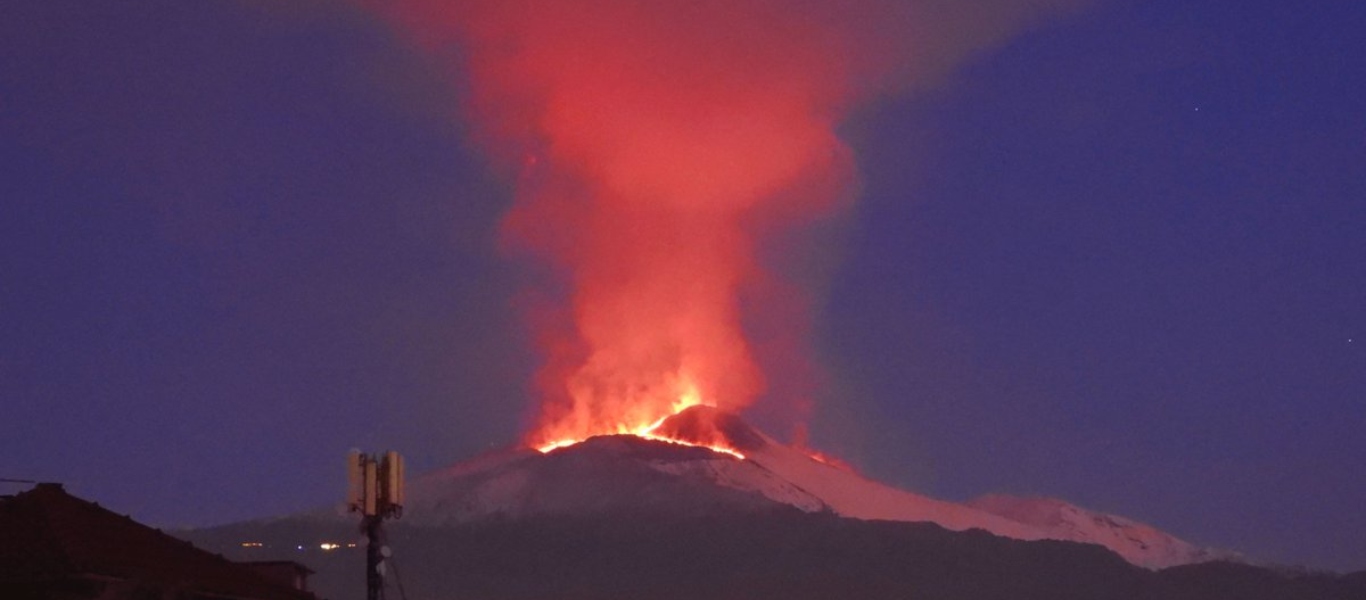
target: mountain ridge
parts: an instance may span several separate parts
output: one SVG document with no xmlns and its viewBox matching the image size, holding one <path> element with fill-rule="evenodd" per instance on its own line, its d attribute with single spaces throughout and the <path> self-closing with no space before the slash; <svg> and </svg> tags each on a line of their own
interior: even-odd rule
<svg viewBox="0 0 1366 600">
<path fill-rule="evenodd" d="M 989 495 L 962 504 L 940 500 L 871 480 L 853 471 L 817 460 L 800 450 L 777 442 L 733 414 L 698 405 L 665 419 L 653 433 L 676 441 L 670 442 L 625 435 L 598 436 L 544 453 L 524 448 L 492 452 L 418 478 L 410 486 L 408 512 L 416 524 L 451 525 L 490 519 L 514 519 L 548 515 L 579 515 L 628 510 L 687 515 L 716 511 L 753 512 L 784 505 L 809 513 L 825 512 L 854 519 L 934 523 L 952 531 L 981 530 L 1010 539 L 1072 541 L 1103 546 L 1136 566 L 1157 569 L 1218 559 L 1237 559 L 1232 553 L 1198 547 L 1149 525 L 1115 515 L 1088 510 L 1060 500 Z M 725 447 L 743 453 L 743 458 L 684 443 Z"/>
</svg>

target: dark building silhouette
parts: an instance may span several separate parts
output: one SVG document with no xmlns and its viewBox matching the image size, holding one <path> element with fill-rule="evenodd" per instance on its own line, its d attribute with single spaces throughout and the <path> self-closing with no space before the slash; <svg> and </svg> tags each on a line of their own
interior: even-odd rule
<svg viewBox="0 0 1366 600">
<path fill-rule="evenodd" d="M 298 562 L 283 560 L 271 560 L 269 561 L 251 561 L 238 563 L 251 569 L 273 580 L 297 589 L 309 591 L 308 578 L 315 572 Z"/>
<path fill-rule="evenodd" d="M 306 579 L 310 571 L 298 563 L 281 562 L 255 565 L 236 563 L 67 493 L 60 484 L 40 484 L 28 491 L 11 496 L 0 496 L 0 599 L 18 600 L 318 600 L 307 590 Z"/>
</svg>

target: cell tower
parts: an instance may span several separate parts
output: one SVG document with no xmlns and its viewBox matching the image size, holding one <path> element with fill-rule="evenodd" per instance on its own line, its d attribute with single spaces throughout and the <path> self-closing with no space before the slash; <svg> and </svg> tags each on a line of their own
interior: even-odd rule
<svg viewBox="0 0 1366 600">
<path fill-rule="evenodd" d="M 385 562 L 392 552 L 383 542 L 384 537 L 382 525 L 385 518 L 401 518 L 404 496 L 403 482 L 404 474 L 402 457 L 395 451 L 387 451 L 381 456 L 370 456 L 353 449 L 347 457 L 348 485 L 347 503 L 349 511 L 361 513 L 362 517 L 361 527 L 367 538 L 366 560 L 367 578 L 367 600 L 384 600 L 384 578 L 389 569 Z"/>
</svg>

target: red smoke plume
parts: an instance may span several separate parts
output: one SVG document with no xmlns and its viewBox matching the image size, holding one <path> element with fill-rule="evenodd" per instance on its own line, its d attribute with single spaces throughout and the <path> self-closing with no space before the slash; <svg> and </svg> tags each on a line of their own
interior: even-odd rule
<svg viewBox="0 0 1366 600">
<path fill-rule="evenodd" d="M 686 405 L 705 404 L 736 411 L 753 401 L 766 387 L 743 324 L 741 295 L 755 286 L 782 288 L 755 256 L 761 233 L 837 210 L 847 196 L 854 175 L 849 150 L 834 130 L 849 109 L 890 83 L 903 84 L 943 67 L 965 51 L 999 35 L 1023 11 L 1022 2 L 966 2 L 934 12 L 913 3 L 795 0 L 599 0 L 582 2 L 509 0 L 401 0 L 374 3 L 426 50 L 458 58 L 471 90 L 465 110 L 483 144 L 517 173 L 517 198 L 503 225 L 508 243 L 554 264 L 568 292 L 568 303 L 533 318 L 547 361 L 539 377 L 543 410 L 531 443 L 584 439 L 588 435 L 640 431 Z M 948 36 L 925 23 L 936 21 L 960 30 Z"/>
</svg>

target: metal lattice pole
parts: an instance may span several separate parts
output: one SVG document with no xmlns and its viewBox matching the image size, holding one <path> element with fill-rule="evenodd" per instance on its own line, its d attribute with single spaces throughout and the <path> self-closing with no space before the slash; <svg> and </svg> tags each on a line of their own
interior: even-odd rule
<svg viewBox="0 0 1366 600">
<path fill-rule="evenodd" d="M 380 571 L 383 559 L 382 550 L 382 525 L 383 517 L 378 515 L 364 517 L 363 525 L 367 539 L 366 557 L 367 581 L 367 600 L 383 600 L 384 574 Z"/>
</svg>

